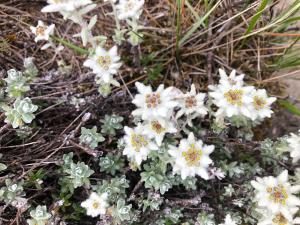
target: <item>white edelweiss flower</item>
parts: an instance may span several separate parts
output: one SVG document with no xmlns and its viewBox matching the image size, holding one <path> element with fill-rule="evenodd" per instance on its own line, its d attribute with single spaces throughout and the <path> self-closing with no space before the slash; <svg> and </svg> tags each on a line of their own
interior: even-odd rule
<svg viewBox="0 0 300 225">
<path fill-rule="evenodd" d="M 45 40 L 48 41 L 50 37 L 54 32 L 55 24 L 51 24 L 50 26 L 45 25 L 44 22 L 39 20 L 38 23 L 39 24 L 35 27 L 31 26 L 30 29 L 35 35 L 36 36 L 34 40 L 37 42 L 41 40 Z"/>
<path fill-rule="evenodd" d="M 270 176 L 261 178 L 259 176 L 255 181 L 251 181 L 251 185 L 256 189 L 256 193 L 255 200 L 257 201 L 258 207 L 267 209 L 274 214 L 281 213 L 285 217 L 291 221 L 295 210 L 297 211 L 300 204 L 300 199 L 295 196 L 294 193 L 298 193 L 300 189 L 300 185 L 292 186 L 288 181 L 288 172 L 289 171 L 285 170 L 277 177 Z"/>
<path fill-rule="evenodd" d="M 224 223 L 218 225 L 236 225 L 236 222 L 232 219 L 230 214 L 227 214 L 225 218 L 225 219 Z"/>
<path fill-rule="evenodd" d="M 179 104 L 180 110 L 177 112 L 176 117 L 177 118 L 178 118 L 185 114 L 186 115 L 193 115 L 193 118 L 200 115 L 206 115 L 208 110 L 207 109 L 204 105 L 204 99 L 206 95 L 207 94 L 201 93 L 196 94 L 196 89 L 194 84 L 192 84 L 191 87 L 191 91 L 183 95 L 179 100 Z"/>
<path fill-rule="evenodd" d="M 265 89 L 260 89 L 258 90 L 253 90 L 251 95 L 253 100 L 249 105 L 249 109 L 251 113 L 251 116 L 252 120 L 258 119 L 262 119 L 266 117 L 271 117 L 271 114 L 274 112 L 269 108 L 271 108 L 271 104 L 276 101 L 276 98 L 274 97 L 268 97 Z"/>
<path fill-rule="evenodd" d="M 44 7 L 41 11 L 45 13 L 46 12 L 67 12 L 74 11 L 79 8 L 87 5 L 92 3 L 92 1 L 90 0 L 47 0 L 48 5 Z"/>
<path fill-rule="evenodd" d="M 243 87 L 239 85 L 230 85 L 223 83 L 225 84 L 219 85 L 218 84 L 218 88 L 216 88 L 210 89 L 213 91 L 208 93 L 213 99 L 213 103 L 219 108 L 217 112 L 216 111 L 216 116 L 224 115 L 228 117 L 243 115 L 247 117 L 251 118 L 251 113 L 249 109 L 249 104 L 251 104 L 253 100 L 251 97 L 251 94 L 255 87 L 251 86 L 247 86 Z"/>
<path fill-rule="evenodd" d="M 176 133 L 177 131 L 177 130 L 174 125 L 170 120 L 162 118 L 156 118 L 158 119 L 153 119 L 145 122 L 144 128 L 144 132 L 143 133 L 152 139 L 155 139 L 157 145 L 160 146 L 161 146 L 163 139 L 166 133 Z"/>
<path fill-rule="evenodd" d="M 180 147 L 170 146 L 169 154 L 174 158 L 173 171 L 175 173 L 179 173 L 184 181 L 188 176 L 193 177 L 196 175 L 198 175 L 206 180 L 209 179 L 208 168 L 209 164 L 213 161 L 209 158 L 209 154 L 213 153 L 214 147 L 213 145 L 204 145 L 201 140 L 196 140 L 193 133 L 189 133 L 188 139 L 181 139 L 179 146 Z"/>
<path fill-rule="evenodd" d="M 91 56 L 85 61 L 83 65 L 87 67 L 91 68 L 98 78 L 100 78 L 103 82 L 107 83 L 111 83 L 112 77 L 113 75 L 117 73 L 119 68 L 121 67 L 122 63 L 118 62 L 120 61 L 120 56 L 118 56 L 117 47 L 118 46 L 114 46 L 108 51 L 99 46 L 95 49 L 95 54 Z"/>
<path fill-rule="evenodd" d="M 289 138 L 287 138 L 288 145 L 288 150 L 290 153 L 290 155 L 293 159 L 293 161 L 291 162 L 295 163 L 299 161 L 300 157 L 300 131 L 299 129 L 299 134 L 297 135 L 293 133 L 291 133 Z"/>
<path fill-rule="evenodd" d="M 150 86 L 146 86 L 140 82 L 136 82 L 135 84 L 139 93 L 135 95 L 135 97 L 132 102 L 132 103 L 136 105 L 138 109 L 134 110 L 131 115 L 137 116 L 141 116 L 143 120 L 148 120 L 161 117 L 165 118 L 169 118 L 174 108 L 177 104 L 177 102 L 173 100 L 170 94 L 172 91 L 172 87 L 164 89 L 164 85 L 160 85 L 156 91 L 154 92 Z"/>
<path fill-rule="evenodd" d="M 127 155 L 127 156 L 130 160 L 136 162 L 139 166 L 143 160 L 146 160 L 148 155 L 150 151 L 154 150 L 158 150 L 158 148 L 156 144 L 150 139 L 145 135 L 144 136 L 143 132 L 145 128 L 139 123 L 137 127 L 133 128 L 133 129 L 126 126 L 124 128 L 126 134 L 124 138 L 126 145 L 123 152 L 123 155 Z"/>
<path fill-rule="evenodd" d="M 81 203 L 81 206 L 86 209 L 86 214 L 93 217 L 98 217 L 101 213 L 102 215 L 106 213 L 106 208 L 108 207 L 107 198 L 107 193 L 104 193 L 100 195 L 94 192 L 92 192 L 88 199 Z"/>
<path fill-rule="evenodd" d="M 300 219 L 299 217 L 293 218 L 286 218 L 282 213 L 278 213 L 274 214 L 270 212 L 266 211 L 261 215 L 263 215 L 263 218 L 256 224 L 259 225 L 289 225 L 300 224 Z M 296 210 L 294 213 L 295 213 L 298 211 Z"/>
<path fill-rule="evenodd" d="M 140 16 L 142 12 L 142 9 L 144 4 L 144 0 L 120 0 L 116 7 L 118 18 L 121 20 L 132 18 L 137 20 Z"/>
<path fill-rule="evenodd" d="M 243 74 L 236 76 L 236 70 L 232 70 L 232 71 L 228 77 L 226 73 L 224 70 L 220 69 L 219 70 L 220 78 L 219 83 L 220 85 L 231 86 L 243 86 L 244 82 L 243 80 L 244 78 L 244 74 Z"/>
</svg>

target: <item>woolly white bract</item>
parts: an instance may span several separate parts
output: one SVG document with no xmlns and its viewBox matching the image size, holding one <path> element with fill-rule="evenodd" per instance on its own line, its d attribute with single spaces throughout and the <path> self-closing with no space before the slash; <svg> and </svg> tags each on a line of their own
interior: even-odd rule
<svg viewBox="0 0 300 225">
<path fill-rule="evenodd" d="M 144 120 L 148 120 L 158 118 L 160 117 L 165 118 L 169 118 L 172 114 L 174 108 L 178 103 L 172 99 L 171 95 L 172 87 L 164 89 L 164 85 L 160 85 L 156 91 L 154 92 L 150 86 L 146 86 L 142 83 L 136 82 L 135 84 L 138 90 L 139 94 L 136 95 L 132 102 L 136 105 L 138 109 L 134 110 L 131 114 L 135 116 L 140 116 Z"/>
<path fill-rule="evenodd" d="M 293 194 L 297 193 L 300 189 L 300 185 L 294 186 L 291 185 L 288 180 L 288 172 L 289 171 L 285 170 L 277 177 L 270 176 L 261 178 L 259 177 L 255 180 L 251 181 L 251 185 L 256 189 L 255 201 L 257 201 L 258 208 L 257 211 L 260 211 L 260 208 L 265 209 L 269 211 L 273 214 L 281 213 L 283 216 L 289 220 L 292 220 L 294 212 L 298 210 L 298 206 L 300 205 L 300 199 Z"/>
<path fill-rule="evenodd" d="M 225 218 L 225 219 L 224 223 L 218 225 L 236 225 L 236 222 L 232 219 L 230 214 L 227 214 Z"/>
<path fill-rule="evenodd" d="M 220 69 L 219 72 L 221 77 L 218 85 L 210 85 L 209 88 L 212 91 L 208 94 L 212 97 L 212 101 L 218 108 L 216 113 L 216 117 L 220 117 L 224 116 L 228 117 L 237 116 L 244 116 L 249 118 L 253 120 L 259 119 L 263 119 L 271 116 L 272 112 L 270 108 L 271 104 L 277 99 L 273 97 L 269 98 L 266 93 L 265 89 L 256 90 L 254 86 L 244 86 L 243 75 L 236 76 L 236 70 L 232 71 L 228 77 L 224 71 Z"/>
<path fill-rule="evenodd" d="M 67 12 L 74 11 L 79 8 L 87 5 L 92 3 L 92 1 L 90 0 L 47 0 L 48 5 L 44 7 L 41 11 L 44 12 L 60 12 L 65 11 Z"/>
<path fill-rule="evenodd" d="M 144 0 L 120 0 L 118 4 L 116 6 L 118 17 L 121 20 L 129 19 L 131 18 L 137 20 L 140 16 L 142 12 L 142 8 L 144 4 Z"/>
<path fill-rule="evenodd" d="M 104 193 L 100 195 L 94 192 L 92 192 L 88 199 L 81 203 L 81 206 L 86 209 L 86 214 L 93 217 L 96 217 L 102 214 L 102 215 L 106 213 L 107 205 L 108 207 L 107 200 L 107 193 Z"/>
<path fill-rule="evenodd" d="M 148 155 L 150 151 L 158 149 L 157 145 L 150 139 L 145 135 L 143 134 L 144 128 L 142 124 L 138 124 L 138 126 L 134 128 L 133 129 L 126 126 L 124 128 L 126 134 L 124 138 L 126 144 L 125 148 L 123 152 L 123 155 L 125 155 L 132 161 L 139 165 L 141 164 L 143 160 L 146 160 Z"/>
<path fill-rule="evenodd" d="M 155 139 L 157 145 L 160 146 L 161 146 L 163 140 L 166 133 L 176 133 L 177 131 L 177 130 L 172 122 L 166 119 L 162 118 L 155 118 L 157 119 L 150 120 L 145 122 L 144 129 L 143 133 L 152 139 Z"/>
<path fill-rule="evenodd" d="M 181 109 L 177 112 L 176 117 L 177 118 L 181 117 L 182 115 L 186 115 L 188 116 L 190 120 L 198 116 L 202 116 L 207 114 L 207 109 L 204 105 L 204 101 L 206 94 L 202 93 L 196 93 L 196 89 L 194 83 L 193 85 L 192 83 L 190 92 L 186 93 L 179 97 L 178 102 L 179 100 L 179 107 Z M 191 126 L 191 122 L 189 125 Z"/>
<path fill-rule="evenodd" d="M 251 114 L 251 119 L 254 120 L 259 119 L 263 119 L 267 117 L 269 118 L 273 112 L 270 108 L 271 108 L 271 104 L 275 102 L 277 98 L 273 97 L 268 97 L 265 89 L 260 89 L 258 90 L 253 90 L 252 94 L 251 92 L 252 98 L 252 102 L 249 106 L 249 107 Z"/>
<path fill-rule="evenodd" d="M 168 152 L 172 156 L 174 161 L 173 168 L 173 172 L 180 174 L 183 180 L 187 177 L 195 177 L 193 176 L 198 175 L 206 180 L 210 178 L 207 170 L 208 166 L 213 162 L 208 156 L 214 151 L 214 145 L 204 145 L 201 140 L 196 140 L 193 133 L 189 133 L 188 139 L 181 139 L 179 147 L 171 146 Z"/>
<path fill-rule="evenodd" d="M 299 217 L 293 218 L 287 218 L 281 213 L 274 214 L 270 212 L 265 212 L 263 218 L 261 218 L 257 224 L 258 225 L 289 225 L 300 224 L 300 219 Z M 293 212 L 296 213 L 296 212 L 297 211 Z"/>
<path fill-rule="evenodd" d="M 291 133 L 289 138 L 287 138 L 288 146 L 288 150 L 290 153 L 290 155 L 293 159 L 293 163 L 295 163 L 299 161 L 300 157 L 300 129 L 298 135 L 293 133 Z"/>
<path fill-rule="evenodd" d="M 122 63 L 119 62 L 120 58 L 117 51 L 117 46 L 113 46 L 109 51 L 107 51 L 100 46 L 98 46 L 95 51 L 95 54 L 91 56 L 85 61 L 83 65 L 92 69 L 96 76 L 106 83 L 110 83 L 117 84 L 113 82 L 113 75 L 117 73 L 119 68 L 121 67 Z"/>
<path fill-rule="evenodd" d="M 48 41 L 51 34 L 52 35 L 54 32 L 55 24 L 51 24 L 50 26 L 45 25 L 43 21 L 39 20 L 38 23 L 38 25 L 36 27 L 30 26 L 30 29 L 35 35 L 36 36 L 34 40 L 37 42 L 43 40 L 44 40 Z"/>
</svg>

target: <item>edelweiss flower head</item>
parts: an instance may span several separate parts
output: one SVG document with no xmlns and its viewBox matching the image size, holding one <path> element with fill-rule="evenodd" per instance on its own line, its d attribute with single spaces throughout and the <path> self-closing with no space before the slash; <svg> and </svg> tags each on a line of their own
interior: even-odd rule
<svg viewBox="0 0 300 225">
<path fill-rule="evenodd" d="M 218 225 L 236 225 L 236 222 L 232 219 L 230 214 L 227 214 L 225 218 L 225 219 L 224 223 Z"/>
<path fill-rule="evenodd" d="M 300 199 L 292 194 L 299 192 L 300 188 L 300 185 L 295 186 L 291 186 L 291 185 L 288 181 L 288 172 L 289 171 L 285 170 L 276 178 L 272 176 L 260 178 L 258 177 L 256 181 L 251 181 L 251 185 L 255 188 L 257 192 L 255 198 L 258 204 L 258 207 L 268 209 L 271 213 L 276 214 L 280 213 L 289 220 L 291 220 L 296 209 L 297 212 L 300 203 Z"/>
<path fill-rule="evenodd" d="M 106 209 L 108 205 L 107 202 L 107 193 L 104 193 L 100 195 L 94 192 L 92 192 L 88 199 L 81 203 L 81 206 L 86 209 L 86 214 L 93 217 L 98 217 L 101 213 L 102 215 L 106 213 Z"/>
<path fill-rule="evenodd" d="M 253 120 L 258 119 L 262 119 L 266 117 L 271 117 L 271 115 L 273 112 L 270 108 L 271 104 L 276 101 L 276 98 L 274 97 L 268 97 L 265 89 L 261 89 L 257 90 L 253 90 L 252 93 L 252 99 L 253 99 L 249 107 L 251 114 L 252 121 Z"/>
<path fill-rule="evenodd" d="M 112 78 L 112 74 L 113 75 L 117 73 L 119 68 L 121 67 L 122 63 L 118 62 L 120 61 L 120 56 L 118 56 L 117 47 L 118 46 L 114 46 L 108 51 L 99 46 L 96 49 L 95 54 L 90 57 L 85 61 L 83 65 L 92 69 L 95 74 L 103 81 L 106 83 L 111 83 Z"/>
<path fill-rule="evenodd" d="M 207 109 L 204 105 L 204 101 L 205 95 L 204 93 L 196 93 L 196 89 L 194 84 L 192 84 L 191 87 L 191 91 L 183 95 L 181 99 L 180 97 L 179 104 L 180 110 L 177 112 L 176 117 L 177 118 L 178 118 L 185 114 L 186 115 L 193 115 L 193 117 L 201 115 L 206 115 L 208 110 Z"/>
<path fill-rule="evenodd" d="M 161 146 L 163 139 L 166 133 L 175 133 L 177 130 L 172 122 L 167 119 L 163 118 L 155 118 L 157 119 L 150 120 L 145 122 L 144 130 L 144 134 L 150 138 L 153 139 L 155 139 L 157 145 L 160 146 Z"/>
<path fill-rule="evenodd" d="M 288 145 L 288 150 L 290 153 L 290 155 L 293 159 L 293 163 L 295 163 L 299 161 L 300 157 L 300 131 L 299 129 L 299 134 L 297 135 L 293 133 L 291 133 L 289 138 L 287 140 L 289 147 Z"/>
<path fill-rule="evenodd" d="M 257 224 L 258 225 L 289 225 L 300 224 L 300 219 L 299 217 L 292 219 L 294 218 L 286 218 L 282 213 L 278 213 L 274 214 L 270 212 L 266 211 L 268 212 L 264 212 L 263 217 Z M 296 213 L 297 211 L 293 212 Z"/>
<path fill-rule="evenodd" d="M 217 112 L 216 111 L 216 116 L 222 115 L 223 114 L 229 117 L 241 115 L 243 115 L 247 117 L 251 117 L 251 114 L 248 108 L 252 101 L 251 94 L 254 89 L 254 87 L 250 86 L 245 86 L 245 87 L 238 85 L 230 85 L 223 83 L 225 84 L 219 85 L 218 84 L 218 88 L 214 88 L 208 87 L 213 90 L 209 94 L 213 99 L 213 103 L 219 108 Z"/>
<path fill-rule="evenodd" d="M 139 94 L 136 95 L 132 102 L 139 108 L 132 112 L 132 115 L 137 116 L 141 116 L 143 120 L 148 120 L 158 118 L 170 118 L 174 108 L 177 104 L 177 102 L 173 100 L 170 94 L 172 91 L 172 87 L 164 89 L 164 85 L 160 85 L 157 90 L 153 92 L 151 87 L 138 82 L 135 83 L 138 90 Z"/>
<path fill-rule="evenodd" d="M 32 27 L 31 25 L 30 29 L 36 36 L 34 40 L 37 42 L 41 40 L 45 40 L 48 41 L 51 34 L 52 35 L 54 32 L 55 24 L 51 24 L 50 26 L 47 26 L 43 23 L 44 22 L 39 20 L 38 23 L 39 24 L 35 27 Z"/>
<path fill-rule="evenodd" d="M 45 13 L 46 12 L 69 12 L 74 11 L 79 8 L 87 5 L 92 3 L 92 1 L 90 0 L 47 0 L 48 5 L 44 7 L 41 11 Z"/>
<path fill-rule="evenodd" d="M 214 150 L 214 145 L 204 145 L 201 140 L 196 140 L 193 133 L 189 133 L 188 139 L 182 139 L 180 142 L 179 147 L 171 146 L 169 151 L 168 151 L 170 155 L 174 158 L 173 171 L 175 173 L 179 173 L 183 180 L 189 176 L 193 177 L 196 175 L 202 176 L 201 177 L 206 180 L 210 178 L 207 170 L 209 164 L 213 163 L 209 156 Z"/>
<path fill-rule="evenodd" d="M 137 20 L 140 16 L 142 12 L 142 9 L 144 4 L 144 0 L 120 0 L 116 7 L 118 15 L 118 18 L 121 20 L 132 18 Z"/>
<path fill-rule="evenodd" d="M 133 161 L 137 164 L 140 165 L 143 160 L 146 160 L 148 155 L 150 151 L 154 150 L 158 150 L 158 147 L 147 136 L 143 134 L 144 128 L 142 124 L 138 124 L 138 126 L 133 129 L 126 126 L 124 128 L 126 134 L 124 138 L 126 145 L 126 146 L 123 152 L 123 155 L 127 155 L 128 158 Z"/>
<path fill-rule="evenodd" d="M 243 74 L 236 76 L 236 70 L 232 70 L 232 71 L 228 77 L 226 73 L 224 70 L 220 69 L 219 70 L 220 78 L 219 83 L 220 85 L 231 86 L 243 86 L 244 80 L 243 82 L 244 76 L 244 74 Z"/>
</svg>

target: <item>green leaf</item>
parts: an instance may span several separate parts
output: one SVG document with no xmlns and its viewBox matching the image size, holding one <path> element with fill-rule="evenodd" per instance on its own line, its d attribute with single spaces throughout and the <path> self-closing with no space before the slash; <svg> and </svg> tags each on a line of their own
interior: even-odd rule
<svg viewBox="0 0 300 225">
<path fill-rule="evenodd" d="M 261 16 L 268 3 L 269 0 L 262 0 L 262 1 L 258 10 L 258 11 L 253 17 L 250 22 L 246 32 L 245 33 L 245 34 L 249 34 L 254 28 Z"/>
<path fill-rule="evenodd" d="M 284 108 L 291 113 L 295 115 L 300 116 L 300 109 L 288 101 L 284 100 L 278 100 L 279 104 Z"/>
</svg>

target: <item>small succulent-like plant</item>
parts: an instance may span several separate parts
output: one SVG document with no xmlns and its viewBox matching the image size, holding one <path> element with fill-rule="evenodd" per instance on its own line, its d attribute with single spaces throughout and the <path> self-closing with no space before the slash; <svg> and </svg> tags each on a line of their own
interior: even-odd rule
<svg viewBox="0 0 300 225">
<path fill-rule="evenodd" d="M 103 124 L 102 126 L 101 133 L 105 135 L 112 135 L 112 136 L 116 135 L 116 130 L 121 129 L 123 127 L 121 123 L 124 119 L 123 117 L 115 115 L 105 115 L 104 119 L 100 120 Z"/>
<path fill-rule="evenodd" d="M 16 69 L 12 69 L 8 71 L 7 72 L 8 77 L 4 79 L 6 81 L 7 85 L 7 87 L 6 92 L 7 92 L 9 97 L 13 97 L 15 98 L 20 97 L 26 92 L 30 90 L 30 88 L 25 77 L 23 76 L 22 72 L 18 71 L 14 70 Z"/>
<path fill-rule="evenodd" d="M 112 210 L 112 215 L 115 223 L 117 224 L 121 224 L 125 221 L 127 221 L 131 219 L 132 212 L 131 211 L 132 205 L 126 205 L 126 203 L 124 199 L 120 199 L 117 201 L 117 205 Z"/>
<path fill-rule="evenodd" d="M 48 224 L 49 219 L 51 218 L 51 214 L 47 212 L 47 210 L 46 206 L 42 206 L 38 205 L 35 209 L 30 211 L 30 215 L 32 218 L 33 219 L 28 219 L 27 222 L 30 225 L 44 225 Z"/>
<path fill-rule="evenodd" d="M 37 76 L 39 71 L 38 70 L 33 61 L 34 58 L 30 57 L 29 58 L 25 58 L 24 61 L 24 73 L 23 71 L 24 77 L 25 75 L 28 80 L 31 80 Z"/>
<path fill-rule="evenodd" d="M 23 180 L 20 180 L 22 181 L 16 183 L 14 182 L 10 179 L 6 179 L 5 182 L 6 186 L 2 187 L 0 190 L 0 201 L 4 201 L 7 204 L 11 204 L 17 197 L 22 195 L 23 193 Z"/>
<path fill-rule="evenodd" d="M 104 171 L 113 175 L 115 175 L 117 171 L 121 170 L 122 169 L 124 165 L 124 161 L 121 157 L 120 155 L 113 155 L 112 153 L 108 153 L 105 157 L 101 157 L 100 160 L 99 164 L 101 173 L 102 172 L 104 172 Z"/>
<path fill-rule="evenodd" d="M 88 146 L 92 149 L 95 149 L 98 145 L 99 142 L 102 142 L 106 139 L 99 133 L 97 133 L 97 129 L 95 125 L 92 129 L 88 129 L 83 127 L 81 129 L 81 136 L 79 137 L 81 145 L 82 144 L 84 144 Z"/>
<path fill-rule="evenodd" d="M 98 193 L 107 193 L 109 201 L 114 202 L 116 202 L 119 198 L 123 198 L 126 197 L 126 190 L 129 186 L 129 182 L 124 175 L 120 177 L 117 177 L 113 178 L 109 181 L 105 180 L 101 183 L 96 184 L 98 185 L 93 186 L 93 190 L 94 190 Z"/>
<path fill-rule="evenodd" d="M 89 168 L 89 166 L 82 162 L 78 162 L 75 164 L 76 163 L 71 163 L 70 168 L 64 171 L 68 174 L 68 177 L 75 188 L 85 185 L 89 185 L 90 184 L 89 177 L 95 172 Z"/>
<path fill-rule="evenodd" d="M 16 128 L 21 127 L 26 123 L 31 123 L 35 116 L 33 113 L 38 109 L 38 106 L 34 105 L 31 100 L 31 99 L 27 97 L 23 99 L 18 98 L 15 101 L 12 108 L 8 106 L 4 106 L 5 113 L 6 117 L 5 122 L 11 124 L 13 128 Z"/>
</svg>

